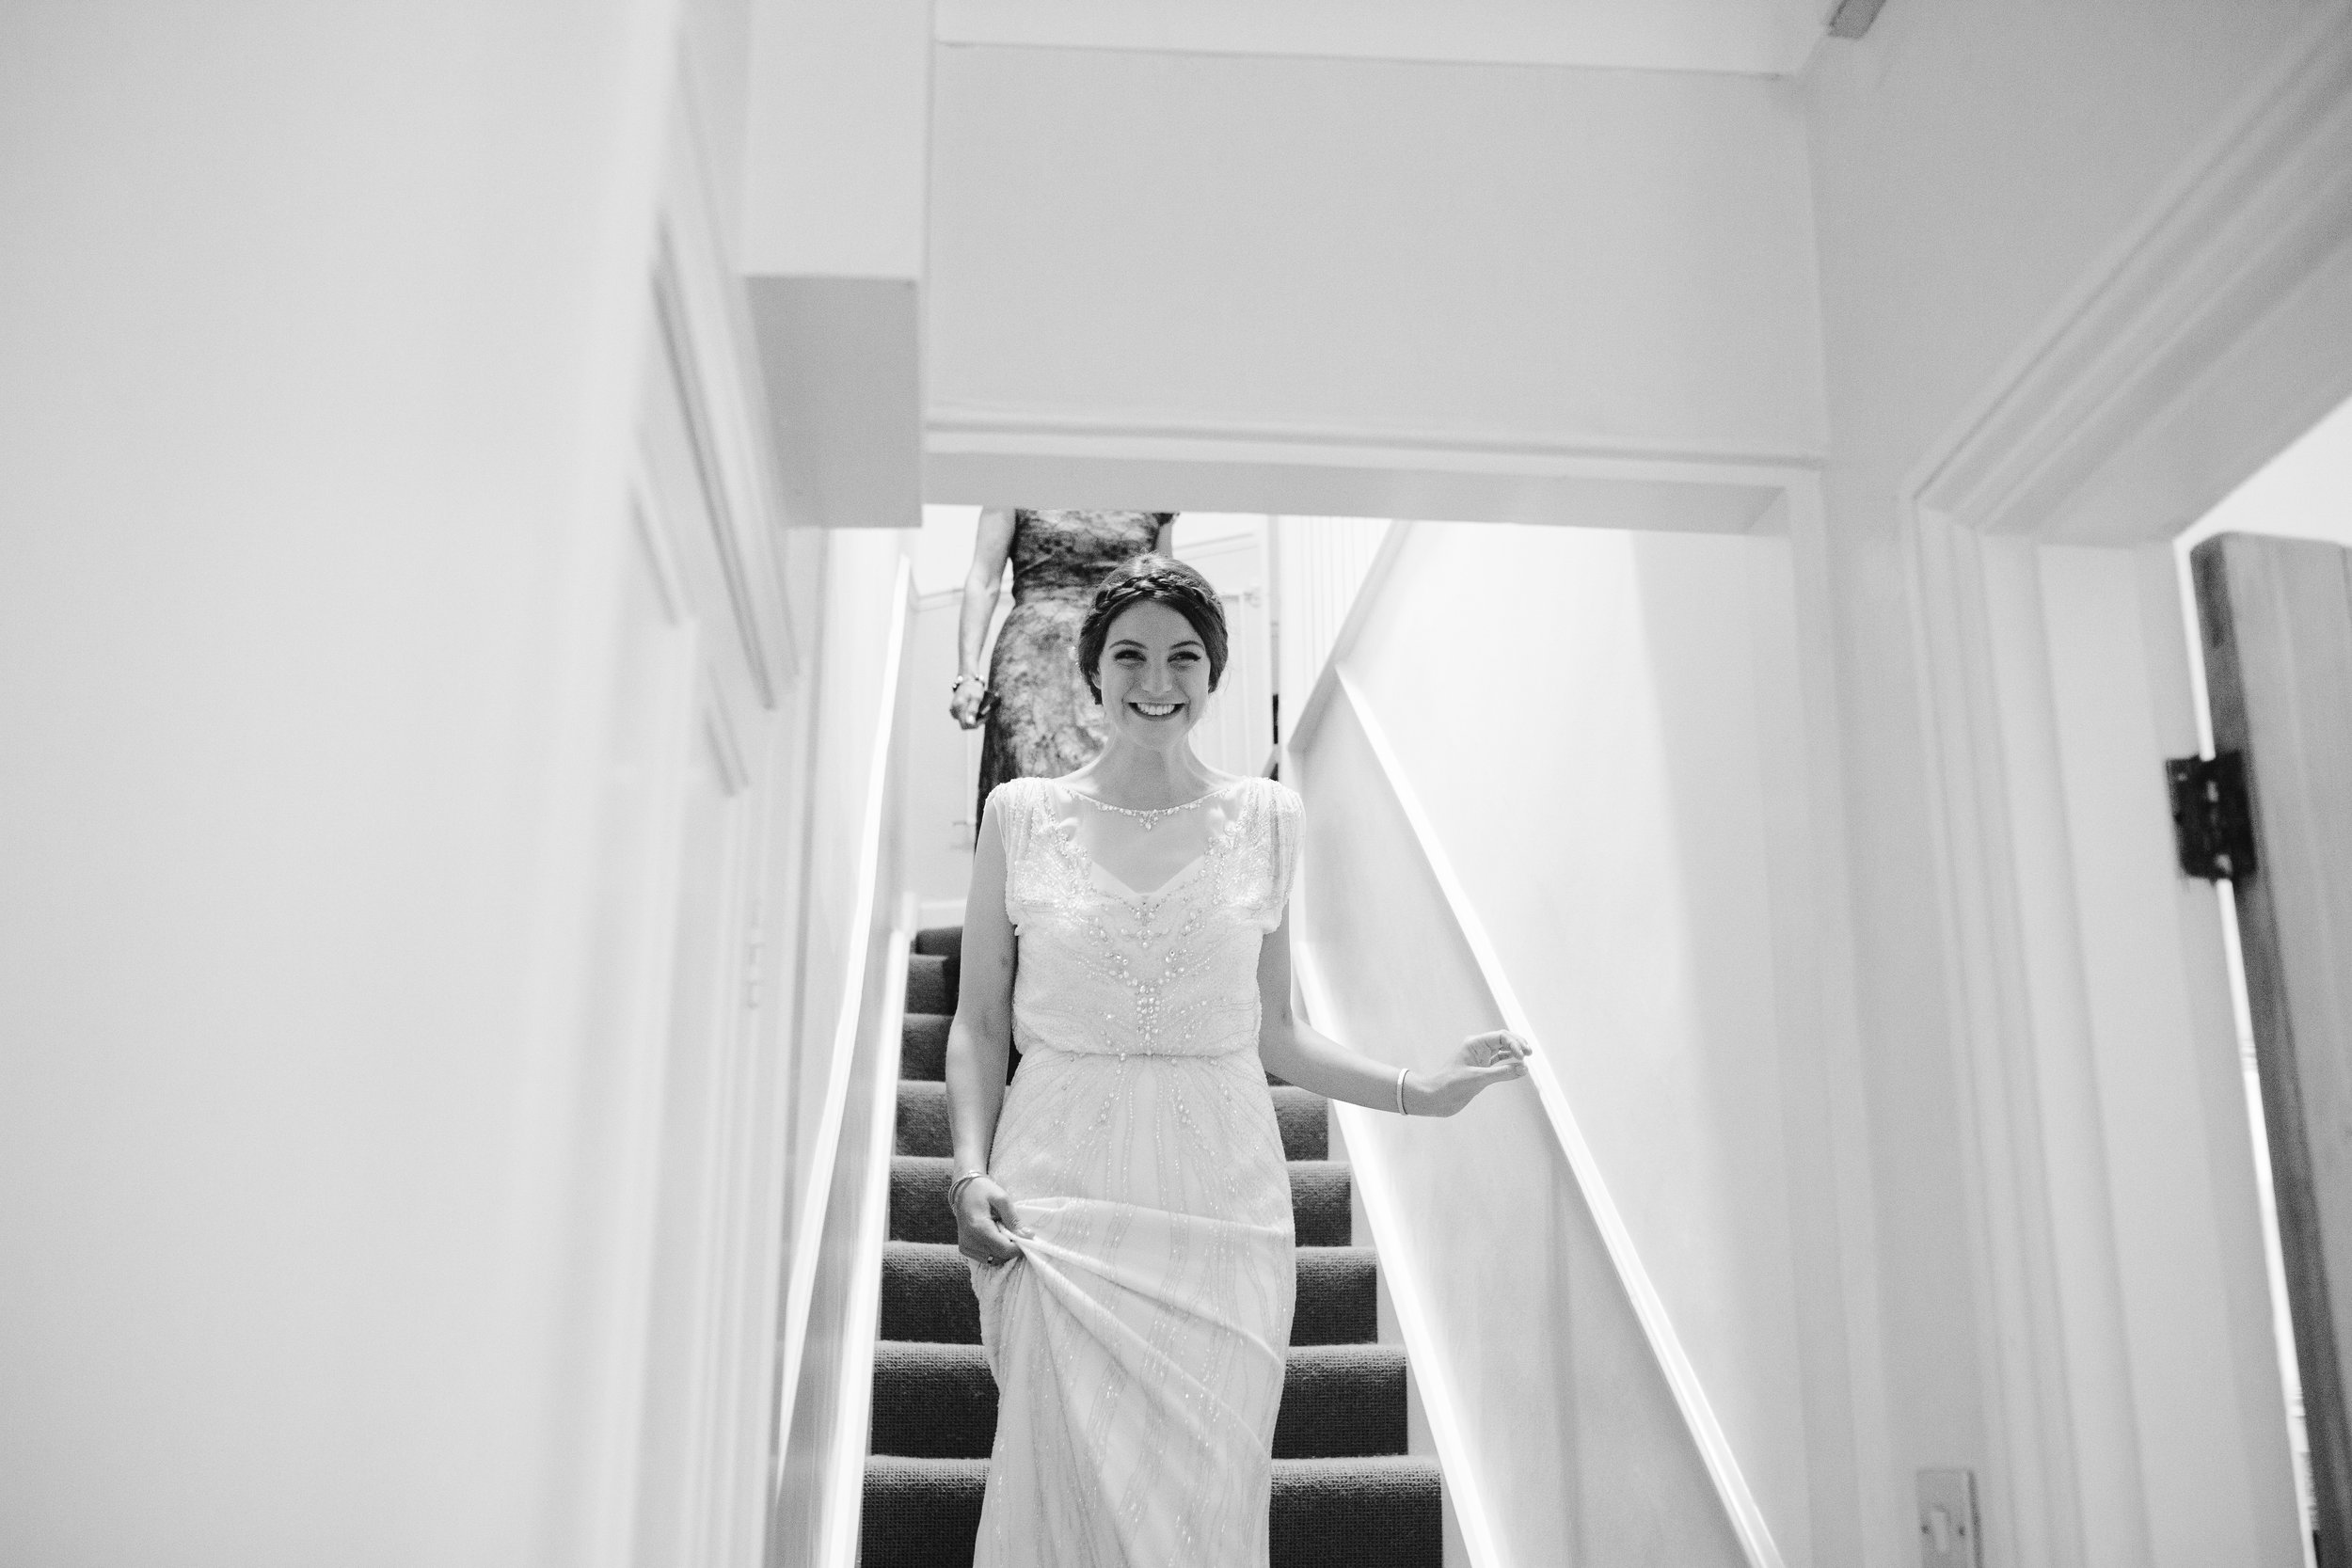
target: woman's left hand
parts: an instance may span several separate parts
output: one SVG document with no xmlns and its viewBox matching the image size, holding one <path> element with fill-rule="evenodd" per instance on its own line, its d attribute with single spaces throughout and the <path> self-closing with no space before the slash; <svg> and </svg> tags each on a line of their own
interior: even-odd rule
<svg viewBox="0 0 2352 1568">
<path fill-rule="evenodd" d="M 1406 1105 L 1411 1115 L 1444 1117 L 1454 1115 L 1490 1085 L 1525 1076 L 1525 1059 L 1532 1049 L 1528 1041 L 1511 1031 L 1492 1031 L 1465 1038 L 1453 1062 L 1435 1069 L 1414 1069 L 1406 1080 Z"/>
</svg>

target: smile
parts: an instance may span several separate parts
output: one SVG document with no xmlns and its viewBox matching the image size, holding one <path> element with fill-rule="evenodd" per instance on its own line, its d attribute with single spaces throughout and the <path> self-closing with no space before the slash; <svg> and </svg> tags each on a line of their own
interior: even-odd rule
<svg viewBox="0 0 2352 1568">
<path fill-rule="evenodd" d="M 1130 706 L 1145 717 L 1154 719 L 1166 718 L 1176 712 L 1182 705 L 1175 703 L 1157 704 L 1146 703 L 1131 703 Z"/>
</svg>

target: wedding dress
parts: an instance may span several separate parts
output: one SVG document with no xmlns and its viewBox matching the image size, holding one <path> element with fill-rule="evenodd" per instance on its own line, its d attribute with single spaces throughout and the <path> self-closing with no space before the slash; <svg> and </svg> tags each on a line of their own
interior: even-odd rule
<svg viewBox="0 0 2352 1568">
<path fill-rule="evenodd" d="M 1293 1227 L 1287 1170 L 1259 1052 L 1259 946 L 1282 919 L 1295 860 L 1298 797 L 1271 780 L 1243 780 L 1214 797 L 1226 817 L 1190 865 L 1147 895 L 1129 889 L 1077 846 L 1071 791 L 1044 779 L 1006 783 L 993 797 L 1007 851 L 1007 911 L 1018 934 L 1013 1027 L 1021 1063 L 1004 1101 L 989 1166 L 1033 1236 L 1007 1264 L 971 1266 L 1000 1407 L 974 1568 L 1222 1568 L 1266 1564 L 1271 1449 L 1294 1303 Z"/>
</svg>

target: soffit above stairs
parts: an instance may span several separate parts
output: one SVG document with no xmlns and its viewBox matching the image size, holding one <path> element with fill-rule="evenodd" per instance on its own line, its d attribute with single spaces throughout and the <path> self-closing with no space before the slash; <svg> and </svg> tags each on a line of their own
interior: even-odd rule
<svg viewBox="0 0 2352 1568">
<path fill-rule="evenodd" d="M 1801 71 L 1826 29 L 1834 0 L 937 0 L 937 38 L 949 44 L 983 44 L 1539 65 L 1788 75 Z"/>
</svg>

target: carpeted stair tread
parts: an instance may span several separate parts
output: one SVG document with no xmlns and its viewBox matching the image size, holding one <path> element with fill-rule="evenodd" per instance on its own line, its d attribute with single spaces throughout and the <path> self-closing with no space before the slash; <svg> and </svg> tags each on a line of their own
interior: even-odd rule
<svg viewBox="0 0 2352 1568">
<path fill-rule="evenodd" d="M 946 1207 L 946 1195 L 952 1173 L 951 1158 L 899 1155 L 892 1158 L 889 1240 L 918 1242 L 954 1242 L 954 1219 Z M 1351 1180 L 1348 1167 L 1342 1163 L 1295 1161 L 1289 1164 L 1296 1244 L 1303 1246 L 1346 1246 L 1352 1242 Z"/>
<path fill-rule="evenodd" d="M 961 927 L 928 927 L 918 931 L 912 943 L 912 952 L 917 955 L 943 958 L 960 962 L 962 932 Z"/>
<path fill-rule="evenodd" d="M 1406 1447 L 1406 1358 L 1402 1346 L 1375 1344 L 1309 1346 L 1294 1344 L 1287 1354 L 1284 1386 L 1273 1444 L 1275 1458 L 1355 1457 L 1399 1453 Z"/>
<path fill-rule="evenodd" d="M 1426 1458 L 1395 1455 L 1355 1459 L 1277 1459 L 1273 1465 L 1270 1532 L 1272 1568 L 1435 1568 L 1441 1559 L 1441 1480 L 1437 1463 Z M 970 1564 L 989 1466 L 985 1459 L 930 1459 L 876 1455 L 866 1461 L 859 1568 L 943 1568 Z"/>
<path fill-rule="evenodd" d="M 1350 1246 L 1302 1246 L 1295 1251 L 1296 1296 L 1291 1337 L 1292 1346 L 1370 1342 L 1377 1338 L 1377 1258 L 1374 1248 Z"/>
<path fill-rule="evenodd" d="M 955 990 L 950 978 L 950 961 L 946 958 L 916 954 L 910 956 L 906 986 L 905 1009 L 908 1013 L 952 1015 L 955 1009 Z"/>
<path fill-rule="evenodd" d="M 1346 1246 L 1352 1243 L 1352 1177 L 1346 1164 L 1325 1161 L 1293 1161 L 1289 1163 L 1295 1242 L 1298 1246 Z"/>
<path fill-rule="evenodd" d="M 997 1411 L 997 1389 L 980 1345 L 882 1341 L 876 1344 L 868 1449 L 873 1453 L 931 1458 L 986 1458 L 993 1447 Z"/>
<path fill-rule="evenodd" d="M 945 1056 L 951 1014 L 910 1013 L 904 1018 L 900 1065 L 902 1080 L 944 1082 Z"/>
<path fill-rule="evenodd" d="M 1277 1458 L 1357 1457 L 1400 1452 L 1406 1446 L 1406 1357 L 1401 1346 L 1363 1345 L 1293 1347 L 1287 1354 L 1284 1384 L 1272 1450 Z M 875 1348 L 869 1445 L 873 1453 L 931 1458 L 985 1457 L 993 1447 L 997 1413 L 997 1390 L 980 1345 L 884 1341 Z"/>
<path fill-rule="evenodd" d="M 1311 1091 L 1289 1085 L 1270 1085 L 1286 1160 L 1326 1161 L 1329 1158 L 1328 1132 L 1328 1101 Z"/>
<path fill-rule="evenodd" d="M 1269 1555 L 1273 1568 L 1437 1568 L 1442 1558 L 1442 1481 L 1437 1462 L 1427 1458 L 1398 1454 L 1361 1458 L 1276 1459 L 1273 1465 Z"/>
<path fill-rule="evenodd" d="M 859 1568 L 968 1568 L 972 1559 L 988 1471 L 987 1459 L 933 1459 L 872 1455 L 865 1463 Z"/>
<path fill-rule="evenodd" d="M 884 1248 L 880 1338 L 890 1340 L 977 1344 L 979 1338 L 977 1303 L 971 1287 L 967 1264 L 952 1243 L 891 1242 Z M 1369 1247 L 1301 1247 L 1296 1253 L 1296 1294 L 1291 1338 L 1293 1346 L 1369 1343 L 1377 1338 L 1377 1255 Z"/>
<path fill-rule="evenodd" d="M 885 1243 L 880 1317 L 880 1338 L 888 1340 L 977 1344 L 979 1340 L 978 1310 L 966 1262 L 952 1243 L 891 1242 Z"/>
<path fill-rule="evenodd" d="M 943 1157 L 894 1156 L 891 1168 L 890 1217 L 889 1240 L 952 1243 L 956 1239 L 955 1222 L 946 1204 L 946 1195 L 952 1173 L 952 1159 Z"/>
<path fill-rule="evenodd" d="M 896 1154 L 946 1158 L 953 1153 L 952 1132 L 945 1082 L 902 1081 L 898 1087 Z"/>
</svg>

